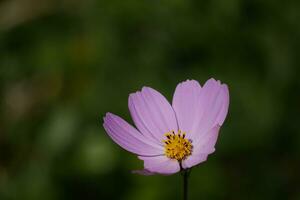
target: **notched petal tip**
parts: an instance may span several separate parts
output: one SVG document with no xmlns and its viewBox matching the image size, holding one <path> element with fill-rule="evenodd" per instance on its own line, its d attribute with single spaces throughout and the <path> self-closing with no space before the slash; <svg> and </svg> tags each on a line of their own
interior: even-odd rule
<svg viewBox="0 0 300 200">
<path fill-rule="evenodd" d="M 112 114 L 114 113 L 108 112 L 104 114 L 106 115 L 102 118 L 104 119 L 108 117 L 112 117 L 117 115 Z"/>
<path fill-rule="evenodd" d="M 109 117 L 109 113 L 108 112 L 106 113 L 105 114 L 102 118 L 103 122 L 103 126 L 106 122 L 108 117 Z"/>
<path fill-rule="evenodd" d="M 148 92 L 152 92 L 157 93 L 163 95 L 161 93 L 154 89 L 148 86 L 143 86 L 141 90 L 141 93 Z"/>
<path fill-rule="evenodd" d="M 223 83 L 219 80 L 212 77 L 212 78 L 209 79 L 205 82 L 208 83 L 217 83 L 219 87 L 220 86 L 226 86 L 228 89 L 228 85 L 225 83 Z"/>
<path fill-rule="evenodd" d="M 108 112 L 107 112 L 103 118 L 103 125 L 107 124 L 109 120 L 113 118 L 118 117 L 118 116 L 112 113 Z"/>
<path fill-rule="evenodd" d="M 141 93 L 146 90 L 152 90 L 157 91 L 149 86 L 143 86 L 141 89 L 136 91 L 129 94 L 129 98 L 131 96 L 133 96 L 137 94 Z"/>
<path fill-rule="evenodd" d="M 142 92 L 139 90 L 136 91 L 129 94 L 129 98 L 133 98 L 136 94 L 138 94 Z"/>
<path fill-rule="evenodd" d="M 200 83 L 196 80 L 192 79 L 188 79 L 186 80 L 181 82 L 177 85 L 191 85 L 191 84 L 195 85 L 199 85 L 200 87 Z"/>
<path fill-rule="evenodd" d="M 214 78 L 212 77 L 207 80 L 208 81 L 212 81 L 216 82 L 218 81 Z"/>
</svg>

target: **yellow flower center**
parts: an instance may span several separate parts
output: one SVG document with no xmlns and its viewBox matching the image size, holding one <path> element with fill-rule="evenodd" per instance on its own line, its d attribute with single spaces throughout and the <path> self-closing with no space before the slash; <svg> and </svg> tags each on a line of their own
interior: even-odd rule
<svg viewBox="0 0 300 200">
<path fill-rule="evenodd" d="M 191 155 L 193 147 L 191 141 L 185 138 L 185 132 L 181 132 L 179 129 L 178 133 L 176 133 L 173 131 L 166 133 L 165 135 L 167 139 L 163 141 L 165 145 L 165 155 L 170 158 L 173 159 L 177 159 L 175 160 L 181 161 L 185 159 L 190 155 Z"/>
</svg>

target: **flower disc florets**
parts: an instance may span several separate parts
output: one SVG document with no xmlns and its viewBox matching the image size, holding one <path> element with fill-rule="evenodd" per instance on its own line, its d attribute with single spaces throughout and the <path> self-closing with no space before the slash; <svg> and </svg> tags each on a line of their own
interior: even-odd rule
<svg viewBox="0 0 300 200">
<path fill-rule="evenodd" d="M 185 138 L 185 133 L 179 130 L 177 134 L 173 131 L 166 133 L 165 135 L 167 139 L 163 141 L 165 145 L 165 155 L 170 158 L 173 159 L 177 159 L 175 160 L 181 161 L 185 159 L 190 155 L 191 155 L 193 147 L 191 141 Z"/>
</svg>

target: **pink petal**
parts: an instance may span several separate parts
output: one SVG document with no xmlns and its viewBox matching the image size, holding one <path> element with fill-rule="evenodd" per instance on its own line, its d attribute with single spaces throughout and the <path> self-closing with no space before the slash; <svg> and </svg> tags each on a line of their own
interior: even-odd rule
<svg viewBox="0 0 300 200">
<path fill-rule="evenodd" d="M 221 126 L 217 125 L 209 131 L 199 140 L 199 139 L 194 141 L 193 144 L 193 152 L 194 154 L 203 153 L 209 154 L 214 152 L 215 148 L 214 147 L 216 143 L 219 133 L 220 127 Z"/>
<path fill-rule="evenodd" d="M 221 127 L 224 122 L 228 112 L 229 102 L 229 93 L 228 86 L 225 84 L 223 84 L 222 87 L 222 91 L 223 105 L 221 110 L 216 121 L 217 121 Z"/>
<path fill-rule="evenodd" d="M 182 163 L 183 168 L 189 168 L 198 164 L 202 162 L 206 161 L 208 155 L 214 152 L 215 151 L 215 147 L 214 149 L 217 140 L 220 127 L 219 125 L 218 125 L 213 128 L 207 133 L 206 133 L 204 137 L 201 138 L 201 140 L 195 141 L 193 143 L 193 150 L 192 155 L 191 155 L 185 160 Z"/>
<path fill-rule="evenodd" d="M 177 130 L 177 123 L 174 111 L 168 101 L 160 93 L 153 89 L 148 87 L 144 87 L 141 92 L 132 93 L 129 97 L 129 102 L 128 102 L 131 115 L 135 124 L 140 131 L 145 137 L 155 139 L 160 145 L 164 134 L 172 130 Z"/>
<path fill-rule="evenodd" d="M 161 156 L 155 156 L 151 157 L 139 156 L 139 160 L 140 159 L 144 161 L 144 168 L 148 171 L 154 173 L 163 174 L 168 175 L 173 174 L 181 170 L 178 162 L 179 161 L 170 159 L 163 155 Z"/>
<path fill-rule="evenodd" d="M 114 141 L 123 148 L 128 151 L 138 155 L 148 156 L 161 155 L 163 154 L 163 147 L 152 142 L 147 140 L 145 137 L 129 124 L 121 118 L 111 113 L 107 113 L 105 117 L 104 116 L 104 121 L 103 125 L 105 129 L 108 134 L 112 139 Z"/>
<path fill-rule="evenodd" d="M 228 111 L 229 101 L 229 94 L 228 89 L 226 84 L 221 84 L 220 82 L 213 79 L 209 79 L 202 88 L 200 96 L 200 119 L 198 125 L 197 131 L 193 132 L 191 138 L 193 140 L 197 138 L 201 137 L 216 125 L 222 125 L 226 117 Z"/>
<path fill-rule="evenodd" d="M 208 154 L 199 154 L 195 155 L 192 155 L 182 162 L 182 168 L 187 169 L 199 164 L 207 160 Z"/>
<path fill-rule="evenodd" d="M 151 172 L 150 171 L 146 169 L 141 169 L 143 170 L 133 170 L 132 173 L 146 176 L 154 175 L 157 173 Z"/>
<path fill-rule="evenodd" d="M 193 80 L 188 80 L 186 81 L 178 84 L 174 93 L 172 105 L 175 112 L 178 123 L 179 129 L 187 133 L 187 138 L 193 132 L 197 131 L 197 126 L 200 119 L 200 97 L 201 87 L 200 85 L 197 81 Z"/>
</svg>

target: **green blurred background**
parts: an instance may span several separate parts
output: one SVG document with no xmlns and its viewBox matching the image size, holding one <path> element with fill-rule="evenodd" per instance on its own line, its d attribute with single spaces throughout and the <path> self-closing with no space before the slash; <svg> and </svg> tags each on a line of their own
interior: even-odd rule
<svg viewBox="0 0 300 200">
<path fill-rule="evenodd" d="M 120 115 L 131 122 L 127 104 L 128 95 L 146 85 L 159 90 L 170 100 L 177 83 L 187 79 L 197 79 L 202 85 L 210 76 L 229 84 L 231 98 L 228 118 L 222 128 L 215 152 L 207 161 L 191 171 L 190 199 L 215 200 L 219 199 L 300 200 L 300 133 L 299 129 L 300 115 L 299 53 L 300 49 L 300 1 L 218 0 L 203 1 L 175 0 L 148 1 L 130 0 L 125 1 L 67 0 L 1 0 L 0 6 L 0 200 L 39 200 L 122 199 L 126 200 L 181 199 L 181 175 L 147 177 L 131 174 L 131 169 L 142 169 L 142 163 L 133 155 L 121 149 L 108 138 L 102 127 L 102 118 L 107 111 Z"/>
</svg>

